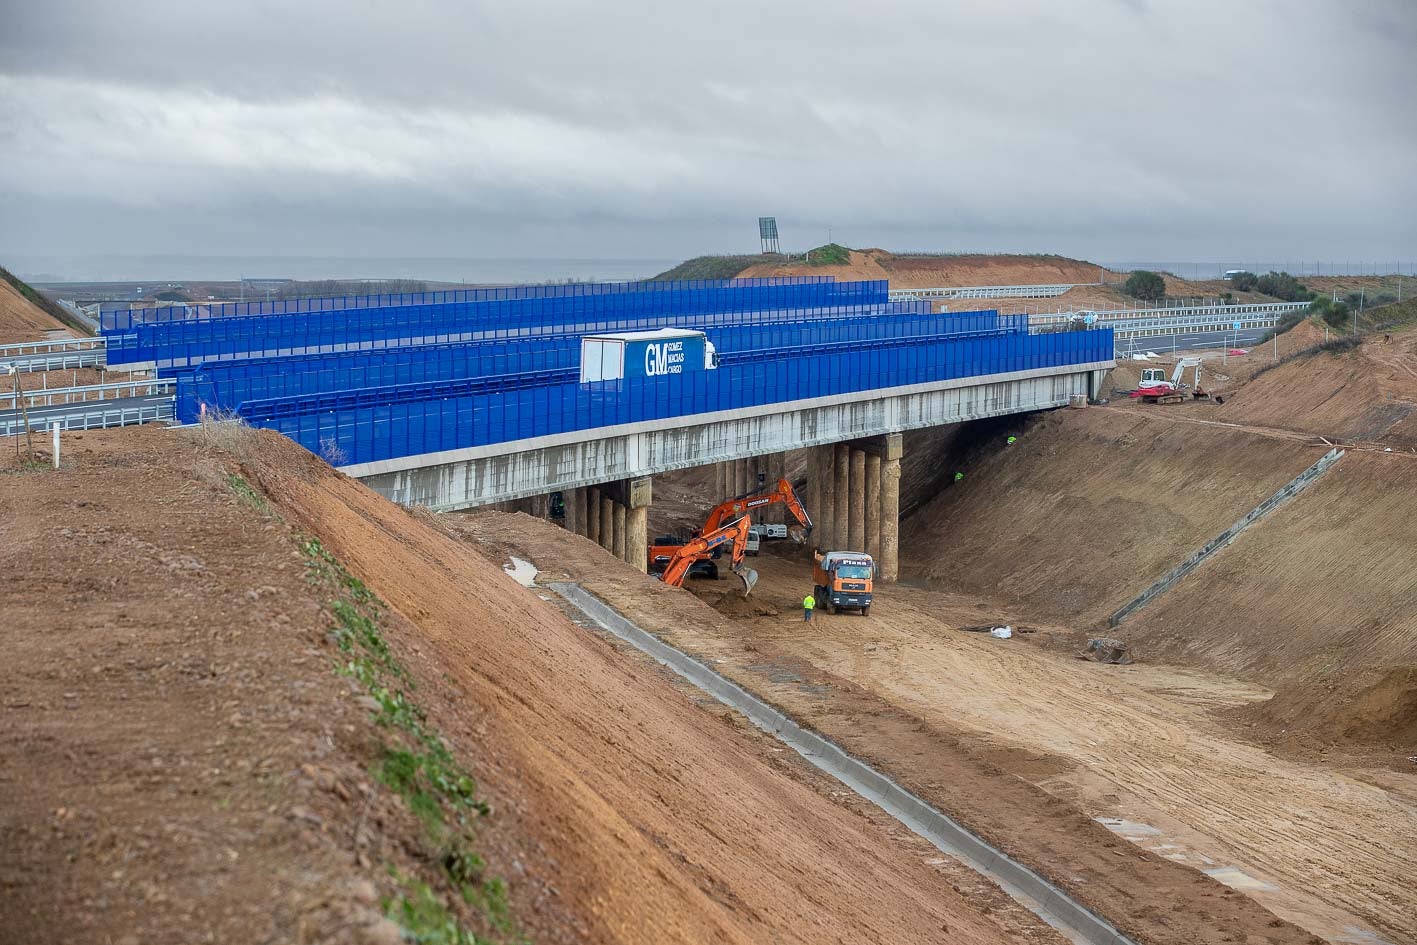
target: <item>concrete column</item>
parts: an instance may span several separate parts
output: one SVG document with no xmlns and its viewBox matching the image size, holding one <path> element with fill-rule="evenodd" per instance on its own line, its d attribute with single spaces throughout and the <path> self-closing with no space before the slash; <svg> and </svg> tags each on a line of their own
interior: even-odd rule
<svg viewBox="0 0 1417 945">
<path fill-rule="evenodd" d="M 581 534 L 581 517 L 583 509 L 582 500 L 582 489 L 564 489 L 562 493 L 565 515 L 563 523 L 565 529 L 573 534 Z"/>
<path fill-rule="evenodd" d="M 881 516 L 881 483 L 882 461 L 880 456 L 869 452 L 865 457 L 865 551 L 874 558 L 878 558 L 880 554 Z"/>
<path fill-rule="evenodd" d="M 835 499 L 835 446 L 827 445 L 819 447 L 819 463 L 821 475 L 821 494 L 820 509 L 808 511 L 817 516 L 816 547 L 824 552 L 833 550 L 834 541 Z"/>
<path fill-rule="evenodd" d="M 599 545 L 607 550 L 613 550 L 615 537 L 614 518 L 614 510 L 615 502 L 611 497 L 602 493 L 600 499 L 600 518 Z"/>
<path fill-rule="evenodd" d="M 721 461 L 715 464 L 715 490 L 713 500 L 714 504 L 721 501 L 729 495 L 731 491 L 729 464 Z"/>
<path fill-rule="evenodd" d="M 823 477 L 822 448 L 811 448 L 808 454 L 806 509 L 814 524 L 814 533 L 808 538 L 809 543 L 820 540 L 822 523 L 822 481 Z"/>
<path fill-rule="evenodd" d="M 865 452 L 859 449 L 851 449 L 850 456 L 849 482 L 850 486 L 847 541 L 849 550 L 862 551 L 865 546 Z"/>
<path fill-rule="evenodd" d="M 900 434 L 890 434 L 885 437 L 885 450 L 882 459 L 882 478 L 880 495 L 881 539 L 879 566 L 879 578 L 884 583 L 894 583 L 899 577 L 898 549 L 899 545 L 899 524 L 900 460 L 902 453 L 902 438 Z"/>
<path fill-rule="evenodd" d="M 852 550 L 845 547 L 849 540 L 850 492 L 850 446 L 844 442 L 834 445 L 834 481 L 833 536 L 832 550 Z"/>
<path fill-rule="evenodd" d="M 628 505 L 625 524 L 625 557 L 627 561 L 642 572 L 647 570 L 648 542 L 648 532 L 647 513 L 652 497 L 652 480 L 648 477 L 640 479 L 630 480 L 627 489 Z"/>
<path fill-rule="evenodd" d="M 612 551 L 619 559 L 627 561 L 626 523 L 627 525 L 626 508 L 623 504 L 617 502 L 613 504 L 613 520 L 614 534 Z"/>
<path fill-rule="evenodd" d="M 750 480 L 750 459 L 743 459 L 736 461 L 736 480 L 735 495 L 745 495 L 751 490 Z"/>
<path fill-rule="evenodd" d="M 530 514 L 541 519 L 548 519 L 550 511 L 550 494 L 541 494 L 532 497 L 530 504 Z"/>
<path fill-rule="evenodd" d="M 600 509 L 601 503 L 601 492 L 598 486 L 591 486 L 586 489 L 586 511 L 584 536 L 593 542 L 600 543 L 601 529 L 600 531 L 601 521 Z"/>
</svg>

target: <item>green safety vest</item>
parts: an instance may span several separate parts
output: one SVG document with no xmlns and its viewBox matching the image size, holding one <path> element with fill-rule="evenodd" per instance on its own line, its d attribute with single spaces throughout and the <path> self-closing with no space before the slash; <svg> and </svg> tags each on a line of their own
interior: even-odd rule
<svg viewBox="0 0 1417 945">
<path fill-rule="evenodd" d="M 809 595 L 804 598 L 803 603 L 804 609 L 811 610 L 815 608 L 815 597 Z"/>
</svg>

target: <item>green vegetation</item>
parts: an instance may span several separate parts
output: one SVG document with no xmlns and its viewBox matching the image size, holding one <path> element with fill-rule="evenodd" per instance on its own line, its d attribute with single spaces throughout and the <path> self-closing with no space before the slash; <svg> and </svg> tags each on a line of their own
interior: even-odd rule
<svg viewBox="0 0 1417 945">
<path fill-rule="evenodd" d="M 1124 284 L 1122 290 L 1126 295 L 1140 300 L 1157 301 L 1165 297 L 1166 289 L 1163 277 L 1155 272 L 1144 270 L 1133 271 Z"/>
<path fill-rule="evenodd" d="M 1257 278 L 1255 287 L 1258 292 L 1286 301 L 1308 301 L 1315 298 L 1315 294 L 1294 277 L 1286 272 L 1271 272 Z"/>
<path fill-rule="evenodd" d="M 651 281 L 692 280 L 713 280 L 734 278 L 750 266 L 763 263 L 784 263 L 788 256 L 770 255 L 747 255 L 703 256 L 690 259 L 653 277 Z"/>
<path fill-rule="evenodd" d="M 1252 272 L 1242 271 L 1231 277 L 1230 281 L 1232 286 L 1235 291 L 1255 291 L 1258 280 L 1258 276 Z"/>
<path fill-rule="evenodd" d="M 91 328 L 67 310 L 36 290 L 4 268 L 0 266 L 0 278 L 7 282 L 23 296 L 47 314 L 83 335 L 93 335 Z"/>
<path fill-rule="evenodd" d="M 359 580 L 353 576 L 314 538 L 301 543 L 309 581 L 333 594 L 328 606 L 334 620 L 333 637 L 343 659 L 338 671 L 357 681 L 379 705 L 373 712 L 374 722 L 389 734 L 380 747 L 380 760 L 371 774 L 399 796 L 423 824 L 426 860 L 438 864 L 440 885 L 481 915 L 500 939 L 488 939 L 464 927 L 442 894 L 429 883 L 393 874 L 404 890 L 402 896 L 384 901 L 385 915 L 401 925 L 410 941 L 432 945 L 482 945 L 496 941 L 523 942 L 512 921 L 503 880 L 487 874 L 485 863 L 473 848 L 475 820 L 490 813 L 487 804 L 478 798 L 474 780 L 452 755 L 419 706 L 409 697 L 415 688 L 413 680 L 388 647 L 379 627 L 387 606 Z"/>
<path fill-rule="evenodd" d="M 265 497 L 256 490 L 239 474 L 231 473 L 226 476 L 226 484 L 241 501 L 259 512 L 265 513 L 269 511 Z"/>
<path fill-rule="evenodd" d="M 1326 297 L 1318 297 L 1309 306 L 1308 313 L 1321 319 L 1332 328 L 1341 331 L 1347 331 L 1355 324 L 1352 320 L 1352 312 L 1345 301 L 1334 301 Z"/>
<path fill-rule="evenodd" d="M 828 243 L 810 250 L 805 254 L 807 263 L 812 266 L 845 265 L 850 264 L 850 248 L 834 243 Z"/>
</svg>

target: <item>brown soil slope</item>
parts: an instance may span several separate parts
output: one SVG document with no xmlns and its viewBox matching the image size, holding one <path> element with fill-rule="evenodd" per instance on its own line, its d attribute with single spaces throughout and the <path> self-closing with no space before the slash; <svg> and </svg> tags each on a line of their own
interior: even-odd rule
<svg viewBox="0 0 1417 945">
<path fill-rule="evenodd" d="M 845 266 L 825 266 L 760 264 L 744 270 L 739 277 L 754 277 L 792 275 L 834 275 L 840 279 L 889 279 L 893 288 L 920 288 L 950 286 L 1007 285 L 1031 285 L 1066 283 L 1093 283 L 1101 281 L 1101 268 L 1093 264 L 1057 256 L 1004 255 L 914 256 L 898 256 L 881 249 L 852 250 L 850 264 Z"/>
<path fill-rule="evenodd" d="M 1300 497 L 1275 512 L 1125 625 L 1125 636 L 1156 657 L 1194 663 L 1261 681 L 1281 693 L 1264 711 L 1272 721 L 1301 733 L 1417 751 L 1417 546 L 1412 539 L 1412 510 L 1417 500 L 1417 456 L 1352 451 Z"/>
<path fill-rule="evenodd" d="M 323 598 L 310 584 L 291 529 L 232 492 L 226 458 L 165 429 L 144 428 L 68 435 L 65 468 L 28 470 L 0 452 L 0 635 L 7 653 L 0 689 L 0 942 L 161 945 L 196 942 L 365 942 L 387 931 L 376 898 L 397 892 L 384 866 L 417 876 L 418 823 L 370 778 L 377 727 L 336 665 Z"/>
<path fill-rule="evenodd" d="M 22 295 L 9 283 L 0 278 L 0 344 L 18 343 L 42 339 L 46 331 L 67 328 L 63 324 L 36 306 Z"/>
<path fill-rule="evenodd" d="M 1021 606 L 1043 619 L 1096 622 L 1239 518 L 1318 458 L 1319 453 L 1299 442 L 1279 441 L 1228 429 L 1175 423 L 1117 409 L 1057 411 L 1033 421 L 1011 448 L 1000 437 L 964 468 L 964 482 L 945 491 L 902 524 L 901 553 L 906 570 L 946 586 Z"/>
<path fill-rule="evenodd" d="M 1417 332 L 1407 331 L 1394 336 L 1393 344 L 1383 344 L 1380 336 L 1363 344 L 1358 350 L 1337 354 L 1320 354 L 1287 362 L 1255 379 L 1217 410 L 1217 418 L 1234 422 L 1269 426 L 1347 439 L 1377 441 L 1394 446 L 1417 447 L 1417 420 L 1410 419 L 1417 408 Z"/>
<path fill-rule="evenodd" d="M 660 671 L 620 654 L 603 639 L 576 626 L 433 522 L 392 505 L 310 457 L 300 464 L 256 462 L 254 475 L 287 513 L 322 540 L 398 612 L 417 625 L 418 676 L 445 694 L 444 711 L 484 761 L 477 771 L 502 818 L 541 842 L 556 864 L 555 893 L 585 926 L 576 939 L 593 942 L 723 942 L 924 941 L 936 939 L 946 926 L 952 943 L 1014 941 L 954 890 L 931 866 L 907 854 L 863 820 L 763 762 L 754 739 L 725 726 L 667 683 Z"/>
</svg>

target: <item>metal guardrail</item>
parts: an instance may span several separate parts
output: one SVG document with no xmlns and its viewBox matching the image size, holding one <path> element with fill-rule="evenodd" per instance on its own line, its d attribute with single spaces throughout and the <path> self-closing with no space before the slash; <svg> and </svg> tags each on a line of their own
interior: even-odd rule
<svg viewBox="0 0 1417 945">
<path fill-rule="evenodd" d="M 157 421 L 171 421 L 174 416 L 174 399 L 167 398 L 159 402 L 137 404 L 109 401 L 74 405 L 74 410 L 61 413 L 46 412 L 43 416 L 30 418 L 30 430 L 37 432 L 47 431 L 52 423 L 59 423 L 62 430 L 84 430 L 133 425 Z M 18 435 L 25 432 L 24 419 L 13 413 L 0 418 L 0 436 Z"/>
<path fill-rule="evenodd" d="M 1086 283 L 1082 284 L 1067 284 L 1004 286 L 944 287 L 889 290 L 888 297 L 893 301 L 917 299 L 1020 298 L 1050 298 L 1059 296 L 1080 285 L 1093 286 L 1102 283 Z"/>
<path fill-rule="evenodd" d="M 16 371 L 24 373 L 42 371 L 67 370 L 104 365 L 106 355 L 106 340 L 100 337 L 0 345 L 0 374 L 6 365 L 13 366 Z"/>
<path fill-rule="evenodd" d="M 1094 311 L 1099 324 L 1111 325 L 1118 320 L 1154 319 L 1167 321 L 1204 318 L 1212 315 L 1223 321 L 1243 320 L 1243 316 L 1261 315 L 1276 318 L 1283 314 L 1307 308 L 1310 302 L 1280 302 L 1276 303 L 1246 303 L 1231 305 L 1197 306 L 1162 309 L 1142 308 L 1138 309 Z M 1072 321 L 1084 311 L 1029 315 L 1031 325 L 1065 324 Z"/>
<path fill-rule="evenodd" d="M 0 391 L 0 410 L 19 410 L 19 401 L 24 400 L 26 407 L 35 409 L 62 405 L 90 403 L 131 397 L 154 396 L 175 393 L 176 379 L 166 378 L 127 381 L 74 387 L 63 387 L 24 391 L 17 393 Z"/>
</svg>

